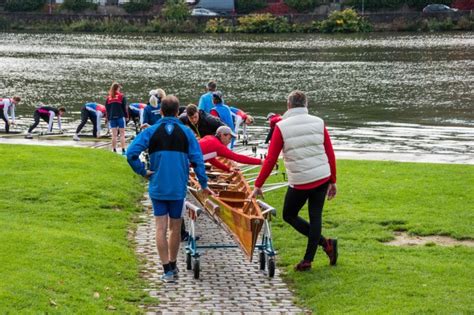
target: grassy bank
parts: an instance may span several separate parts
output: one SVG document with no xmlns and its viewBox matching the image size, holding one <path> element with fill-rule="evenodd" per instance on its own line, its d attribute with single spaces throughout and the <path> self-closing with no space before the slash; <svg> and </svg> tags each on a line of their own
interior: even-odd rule
<svg viewBox="0 0 474 315">
<path fill-rule="evenodd" d="M 2 193 L 0 197 L 0 313 L 32 312 L 51 313 L 100 313 L 110 309 L 130 313 L 139 312 L 138 304 L 146 299 L 138 273 L 138 262 L 127 236 L 129 229 L 134 227 L 130 220 L 139 209 L 137 202 L 143 192 L 143 184 L 132 173 L 124 158 L 101 150 L 0 145 L 0 154 L 4 163 L 0 167 L 2 178 Z"/>
<path fill-rule="evenodd" d="M 331 313 L 471 313 L 474 308 L 472 296 L 474 285 L 474 249 L 462 246 L 444 247 L 434 245 L 417 247 L 390 247 L 380 242 L 392 239 L 394 230 L 421 235 L 447 235 L 457 239 L 474 238 L 474 166 L 352 161 L 338 161 L 338 195 L 335 200 L 325 203 L 323 234 L 328 237 L 339 237 L 340 255 L 337 267 L 330 267 L 324 253 L 319 249 L 311 272 L 295 273 L 292 268 L 304 256 L 305 240 L 280 218 L 285 190 L 268 193 L 265 200 L 279 208 L 279 215 L 272 225 L 276 245 L 279 251 L 279 263 L 285 272 L 285 278 L 294 287 L 299 302 L 316 312 L 324 314 Z M 308 213 L 306 206 L 302 213 Z"/>
</svg>

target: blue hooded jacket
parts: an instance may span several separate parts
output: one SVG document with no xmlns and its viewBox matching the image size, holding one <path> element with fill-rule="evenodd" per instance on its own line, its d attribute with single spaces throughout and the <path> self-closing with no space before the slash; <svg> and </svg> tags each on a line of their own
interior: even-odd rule
<svg viewBox="0 0 474 315">
<path fill-rule="evenodd" d="M 160 118 L 161 120 L 161 115 L 160 111 L 161 107 L 159 103 L 157 107 L 154 107 L 149 104 L 148 103 L 144 110 L 143 115 L 143 124 L 154 125 Z"/>
<path fill-rule="evenodd" d="M 217 112 L 221 121 L 231 128 L 232 131 L 236 130 L 235 129 L 234 120 L 233 122 L 232 112 L 228 105 L 223 104 L 225 103 L 220 103 L 215 105 L 216 106 L 211 109 L 218 111 Z"/>
<path fill-rule="evenodd" d="M 149 187 L 149 192 L 150 198 L 158 200 L 180 200 L 184 199 L 186 195 L 189 173 L 190 162 L 191 162 L 200 184 L 203 189 L 207 188 L 207 178 L 204 165 L 202 153 L 199 145 L 194 135 L 190 129 L 180 122 L 178 118 L 172 117 L 164 117 L 151 127 L 147 128 L 138 135 L 128 148 L 127 153 L 127 158 L 128 162 L 134 171 L 142 176 L 146 176 L 146 170 L 144 164 L 140 161 L 139 157 L 142 152 L 147 149 L 150 157 L 150 170 L 155 172 L 150 178 Z"/>
</svg>

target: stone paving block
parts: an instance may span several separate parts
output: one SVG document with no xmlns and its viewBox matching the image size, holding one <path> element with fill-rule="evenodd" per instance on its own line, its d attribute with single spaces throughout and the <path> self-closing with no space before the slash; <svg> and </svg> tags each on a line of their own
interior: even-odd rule
<svg viewBox="0 0 474 315">
<path fill-rule="evenodd" d="M 273 279 L 268 278 L 258 267 L 258 253 L 254 254 L 254 262 L 249 262 L 239 248 L 225 249 L 201 250 L 200 262 L 201 266 L 200 279 L 195 281 L 192 271 L 186 270 L 185 259 L 185 242 L 181 243 L 181 248 L 178 258 L 179 278 L 176 283 L 170 283 L 162 284 L 160 280 L 162 270 L 155 244 L 155 227 L 153 214 L 148 210 L 140 215 L 140 223 L 135 234 L 136 250 L 138 255 L 146 261 L 141 274 L 149 282 L 149 287 L 146 291 L 152 297 L 156 297 L 159 302 L 155 305 L 146 305 L 144 311 L 148 314 L 236 314 L 250 315 L 263 314 L 303 314 L 309 312 L 298 307 L 293 304 L 293 295 L 282 280 L 278 268 Z M 232 238 L 220 227 L 206 215 L 200 215 L 195 231 L 201 238 L 197 245 L 210 244 L 235 244 Z M 151 204 L 146 193 L 143 206 L 149 209 Z M 189 228 L 189 222 L 185 223 Z"/>
</svg>

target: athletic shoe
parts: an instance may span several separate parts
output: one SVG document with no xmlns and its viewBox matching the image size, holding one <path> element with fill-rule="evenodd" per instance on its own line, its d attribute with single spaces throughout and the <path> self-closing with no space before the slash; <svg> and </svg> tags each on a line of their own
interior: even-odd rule
<svg viewBox="0 0 474 315">
<path fill-rule="evenodd" d="M 25 134 L 25 138 L 28 139 L 32 139 L 33 137 L 34 136 L 30 133 L 29 132 L 26 136 Z"/>
<path fill-rule="evenodd" d="M 80 139 L 78 135 L 76 134 L 74 135 L 73 136 L 73 140 L 76 141 L 80 141 Z"/>
<path fill-rule="evenodd" d="M 165 273 L 161 276 L 160 280 L 161 278 L 161 280 L 166 283 L 173 282 L 174 282 L 175 278 L 174 273 L 173 271 L 169 271 Z"/>
<path fill-rule="evenodd" d="M 311 269 L 311 264 L 313 264 L 309 261 L 303 260 L 294 267 L 295 271 L 307 271 Z"/>
<path fill-rule="evenodd" d="M 337 239 L 327 239 L 326 241 L 326 245 L 323 249 L 329 258 L 330 264 L 331 265 L 336 265 L 338 257 Z"/>
<path fill-rule="evenodd" d="M 174 279 L 179 279 L 179 269 L 177 266 L 176 269 L 172 270 L 173 276 L 174 274 Z"/>
<path fill-rule="evenodd" d="M 126 156 L 126 152 L 124 149 L 121 154 L 123 155 L 121 156 Z"/>
</svg>

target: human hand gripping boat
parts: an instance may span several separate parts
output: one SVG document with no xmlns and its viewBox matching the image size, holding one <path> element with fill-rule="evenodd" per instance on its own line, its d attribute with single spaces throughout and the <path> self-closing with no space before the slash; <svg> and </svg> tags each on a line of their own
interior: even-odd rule
<svg viewBox="0 0 474 315">
<path fill-rule="evenodd" d="M 199 279 L 200 268 L 199 249 L 210 249 L 240 247 L 247 258 L 252 261 L 255 249 L 259 249 L 259 270 L 267 270 L 268 277 L 273 277 L 275 273 L 275 253 L 272 242 L 270 221 L 272 215 L 276 215 L 276 210 L 264 202 L 251 197 L 252 191 L 245 176 L 243 171 L 225 172 L 214 167 L 206 166 L 209 181 L 208 185 L 216 194 L 208 196 L 200 191 L 198 181 L 194 173 L 190 173 L 188 189 L 188 200 L 186 204 L 190 221 L 190 235 L 186 248 L 186 265 L 188 270 L 193 270 L 195 279 Z M 221 244 L 198 245 L 195 234 L 198 217 L 203 210 L 221 227 L 233 237 L 237 245 Z M 221 162 L 233 168 L 235 163 L 225 159 L 220 159 Z M 257 243 L 258 237 L 261 232 L 261 242 Z"/>
</svg>

